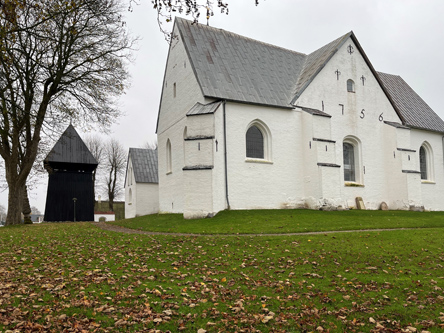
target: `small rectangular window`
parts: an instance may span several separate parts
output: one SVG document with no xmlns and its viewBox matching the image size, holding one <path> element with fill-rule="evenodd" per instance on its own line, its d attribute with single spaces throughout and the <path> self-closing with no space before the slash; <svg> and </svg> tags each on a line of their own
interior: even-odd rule
<svg viewBox="0 0 444 333">
<path fill-rule="evenodd" d="M 176 98 L 176 83 L 174 83 L 173 86 L 173 97 Z"/>
</svg>

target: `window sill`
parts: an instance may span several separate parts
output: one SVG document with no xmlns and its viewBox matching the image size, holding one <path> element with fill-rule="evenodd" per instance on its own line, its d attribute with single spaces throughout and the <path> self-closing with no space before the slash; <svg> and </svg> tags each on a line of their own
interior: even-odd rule
<svg viewBox="0 0 444 333">
<path fill-rule="evenodd" d="M 344 186 L 349 187 L 365 187 L 365 185 L 363 184 L 358 183 L 354 182 L 346 182 L 345 181 Z"/>
<path fill-rule="evenodd" d="M 165 174 L 168 175 L 172 174 L 172 171 L 170 171 Z"/>
<path fill-rule="evenodd" d="M 424 184 L 436 184 L 436 182 L 435 181 L 425 180 L 421 180 L 421 183 Z"/>
<path fill-rule="evenodd" d="M 270 164 L 274 164 L 272 163 L 274 162 L 263 159 L 247 158 L 246 157 L 245 162 L 249 163 L 253 163 Z"/>
</svg>

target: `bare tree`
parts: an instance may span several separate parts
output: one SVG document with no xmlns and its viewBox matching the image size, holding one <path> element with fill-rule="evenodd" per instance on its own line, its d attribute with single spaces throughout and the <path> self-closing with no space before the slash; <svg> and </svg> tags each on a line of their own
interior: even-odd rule
<svg viewBox="0 0 444 333">
<path fill-rule="evenodd" d="M 42 215 L 42 214 L 38 208 L 34 206 L 31 207 L 32 214 L 41 215 Z"/>
<path fill-rule="evenodd" d="M 6 209 L 4 205 L 0 204 L 0 222 L 1 222 L 5 221 L 7 213 Z"/>
<path fill-rule="evenodd" d="M 215 15 L 215 10 L 219 9 L 222 14 L 229 14 L 228 2 L 220 0 L 177 0 L 173 1 L 169 0 L 151 0 L 153 7 L 157 12 L 157 18 L 160 30 L 165 34 L 165 38 L 169 43 L 174 37 L 171 32 L 163 27 L 163 22 L 169 22 L 173 20 L 173 16 L 180 14 L 184 14 L 191 17 L 194 23 L 198 25 L 201 15 L 205 17 L 208 23 L 211 16 Z M 135 0 L 130 0 L 130 11 L 132 8 L 132 4 L 137 3 Z M 253 0 L 256 6 L 259 4 L 259 0 Z"/>
<path fill-rule="evenodd" d="M 115 139 L 111 139 L 106 145 L 105 151 L 104 166 L 104 171 L 106 174 L 104 181 L 106 188 L 108 196 L 109 203 L 109 207 L 110 211 L 114 211 L 114 199 L 123 191 L 122 179 L 121 179 L 124 174 L 126 166 L 126 152 L 123 146 Z"/>
<path fill-rule="evenodd" d="M 156 149 L 158 148 L 158 144 L 157 140 L 153 140 L 155 141 L 145 141 L 147 142 L 143 143 L 142 148 L 145 149 Z"/>
<path fill-rule="evenodd" d="M 92 172 L 94 191 L 94 198 L 95 198 L 97 174 L 99 173 L 100 175 L 99 169 L 100 171 L 103 167 L 104 158 L 105 154 L 105 145 L 103 141 L 99 136 L 95 135 L 90 135 L 85 138 L 84 141 L 89 150 L 98 163 L 98 165 L 96 169 Z"/>
<path fill-rule="evenodd" d="M 128 73 L 125 64 L 129 57 L 133 41 L 127 35 L 121 13 L 122 9 L 118 0 L 1 0 L 0 8 L 0 154 L 4 162 L 6 178 L 9 190 L 7 224 L 19 224 L 22 210 L 22 199 L 24 187 L 37 155 L 39 142 L 44 131 L 65 127 L 68 120 L 88 126 L 92 123 L 108 126 L 120 113 L 115 106 L 116 97 L 122 94 L 127 84 Z"/>
</svg>

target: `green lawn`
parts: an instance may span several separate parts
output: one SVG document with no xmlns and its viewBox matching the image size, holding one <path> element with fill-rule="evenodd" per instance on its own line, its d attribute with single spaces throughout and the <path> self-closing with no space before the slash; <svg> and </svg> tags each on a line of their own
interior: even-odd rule
<svg viewBox="0 0 444 333">
<path fill-rule="evenodd" d="M 150 330 L 196 332 L 201 328 L 211 332 L 227 331 L 232 332 L 310 332 L 322 328 L 324 332 L 376 332 L 399 332 L 411 325 L 419 331 L 442 332 L 444 328 L 444 253 L 443 248 L 444 228 L 430 228 L 439 214 L 405 213 L 403 220 L 420 221 L 414 227 L 428 226 L 424 229 L 289 236 L 221 236 L 216 237 L 131 235 L 104 231 L 89 223 L 48 224 L 0 228 L 0 330 L 37 331 L 108 331 L 137 332 Z M 280 221 L 289 221 L 294 211 L 275 211 Z M 372 220 L 363 215 L 358 218 L 368 227 Z M 349 219 L 345 213 L 341 215 L 344 221 L 359 217 L 352 211 Z M 380 218 L 375 212 L 366 212 L 376 220 Z M 241 217 L 248 222 L 247 212 L 242 212 Z M 319 221 L 323 216 L 314 214 L 313 218 Z M 421 220 L 425 215 L 431 217 L 426 221 Z M 331 224 L 318 222 L 325 227 Z M 173 224 L 178 223 L 172 215 Z"/>
<path fill-rule="evenodd" d="M 227 234 L 286 233 L 320 231 L 395 228 L 432 228 L 444 226 L 444 212 L 421 212 L 399 211 L 366 211 L 358 210 L 326 212 L 310 210 L 259 210 L 239 211 L 222 211 L 214 217 L 209 219 L 185 220 L 181 214 L 160 214 L 143 216 L 131 219 L 113 222 L 111 223 L 129 228 L 150 231 L 209 234 Z"/>
</svg>

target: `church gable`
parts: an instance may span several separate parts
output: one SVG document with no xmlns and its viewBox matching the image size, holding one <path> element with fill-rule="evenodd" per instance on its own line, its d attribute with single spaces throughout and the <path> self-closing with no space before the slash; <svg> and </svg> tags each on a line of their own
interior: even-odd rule
<svg viewBox="0 0 444 333">
<path fill-rule="evenodd" d="M 337 120 L 343 123 L 345 119 L 350 119 L 350 125 L 360 126 L 363 121 L 375 120 L 375 124 L 386 121 L 402 123 L 402 120 L 395 105 L 382 84 L 379 77 L 352 33 L 347 39 L 343 40 L 340 46 L 322 67 L 318 74 L 312 78 L 310 83 L 296 100 L 294 105 L 318 109 L 325 112 L 333 117 L 333 122 Z"/>
<path fill-rule="evenodd" d="M 196 102 L 200 102 L 204 103 L 205 100 L 200 86 L 197 80 L 180 31 L 179 30 L 177 20 L 174 29 L 175 37 L 171 42 L 167 61 L 165 71 L 156 131 L 159 135 L 172 125 L 176 123 L 179 119 L 184 118 L 186 114 Z"/>
</svg>

